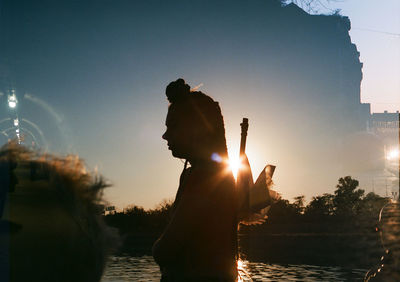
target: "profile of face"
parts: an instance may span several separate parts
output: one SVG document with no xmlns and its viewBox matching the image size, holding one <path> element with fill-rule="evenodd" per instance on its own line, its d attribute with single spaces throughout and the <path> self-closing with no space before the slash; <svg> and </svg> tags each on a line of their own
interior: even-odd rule
<svg viewBox="0 0 400 282">
<path fill-rule="evenodd" d="M 201 161 L 212 160 L 212 155 L 215 154 L 222 156 L 226 156 L 226 145 L 222 114 L 218 104 L 210 97 L 201 92 L 191 92 L 190 87 L 183 79 L 179 79 L 167 85 L 166 94 L 170 104 L 166 120 L 166 131 L 161 137 L 167 141 L 168 147 L 174 157 L 185 159 L 191 162 L 201 160 Z"/>
<path fill-rule="evenodd" d="M 168 149 L 171 150 L 173 156 L 178 158 L 187 159 L 191 159 L 195 158 L 197 148 L 195 139 L 194 124 L 191 125 L 188 118 L 185 118 L 185 113 L 181 109 L 177 107 L 171 106 L 168 111 L 166 122 L 166 130 L 162 137 L 163 139 L 167 141 Z"/>
</svg>

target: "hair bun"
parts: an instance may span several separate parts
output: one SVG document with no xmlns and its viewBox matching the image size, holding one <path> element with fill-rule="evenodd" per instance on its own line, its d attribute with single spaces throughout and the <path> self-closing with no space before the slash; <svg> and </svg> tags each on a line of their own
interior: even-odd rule
<svg viewBox="0 0 400 282">
<path fill-rule="evenodd" d="M 166 96 L 170 103 L 173 103 L 182 100 L 184 100 L 186 97 L 190 92 L 190 86 L 187 84 L 185 82 L 182 78 L 180 78 L 175 81 L 172 82 L 167 86 L 166 91 Z"/>
</svg>

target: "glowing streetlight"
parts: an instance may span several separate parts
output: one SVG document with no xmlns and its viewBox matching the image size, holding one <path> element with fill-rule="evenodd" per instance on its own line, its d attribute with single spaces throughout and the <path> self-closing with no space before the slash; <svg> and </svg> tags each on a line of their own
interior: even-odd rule
<svg viewBox="0 0 400 282">
<path fill-rule="evenodd" d="M 10 95 L 8 95 L 8 102 L 9 108 L 14 109 L 16 107 L 17 103 L 17 99 L 15 93 L 14 93 Z"/>
</svg>

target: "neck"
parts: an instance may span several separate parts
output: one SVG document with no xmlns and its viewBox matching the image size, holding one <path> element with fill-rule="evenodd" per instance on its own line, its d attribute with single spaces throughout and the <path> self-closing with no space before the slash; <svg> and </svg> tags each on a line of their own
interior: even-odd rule
<svg viewBox="0 0 400 282">
<path fill-rule="evenodd" d="M 211 160 L 198 159 L 196 160 L 189 160 L 189 162 L 192 168 L 197 168 L 212 167 L 216 167 L 221 165 L 222 164 Z"/>
<path fill-rule="evenodd" d="M 191 157 L 187 158 L 188 161 L 192 167 L 201 166 L 208 166 L 213 165 L 211 166 L 222 164 L 227 158 L 227 154 L 219 153 L 221 152 L 216 153 L 212 153 L 208 151 L 206 152 L 197 152 L 197 154 L 191 154 Z"/>
</svg>

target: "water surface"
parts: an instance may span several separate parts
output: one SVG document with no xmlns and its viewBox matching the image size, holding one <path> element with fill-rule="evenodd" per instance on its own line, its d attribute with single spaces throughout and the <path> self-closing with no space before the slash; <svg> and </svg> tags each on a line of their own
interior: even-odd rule
<svg viewBox="0 0 400 282">
<path fill-rule="evenodd" d="M 342 267 L 316 266 L 310 265 L 291 265 L 268 264 L 261 262 L 252 262 L 247 260 L 239 261 L 239 265 L 242 281 L 362 281 L 367 270 L 363 269 L 346 269 Z M 114 256 L 110 258 L 107 268 L 101 282 L 122 281 L 160 281 L 160 276 L 159 269 L 152 257 L 147 255 L 141 256 L 125 255 Z"/>
</svg>

